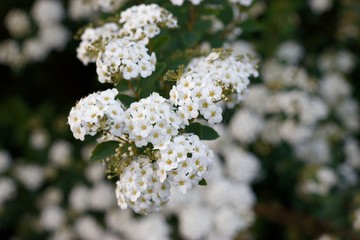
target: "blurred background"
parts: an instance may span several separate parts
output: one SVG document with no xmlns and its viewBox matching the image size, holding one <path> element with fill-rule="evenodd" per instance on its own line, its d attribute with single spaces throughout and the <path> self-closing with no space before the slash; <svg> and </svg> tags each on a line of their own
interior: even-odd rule
<svg viewBox="0 0 360 240">
<path fill-rule="evenodd" d="M 95 65 L 84 66 L 75 56 L 79 41 L 75 37 L 78 30 L 96 18 L 106 17 L 108 13 L 92 10 L 79 0 L 60 1 L 54 0 L 1 0 L 0 5 L 0 235 L 2 239 L 234 239 L 360 239 L 360 194 L 359 181 L 360 159 L 359 133 L 360 69 L 360 4 L 358 0 L 291 0 L 253 1 L 249 7 L 241 10 L 245 16 L 239 25 L 239 31 L 233 31 L 224 44 L 240 51 L 255 52 L 260 58 L 260 77 L 252 81 L 247 99 L 237 108 L 224 111 L 224 124 L 216 128 L 222 138 L 209 143 L 217 154 L 216 164 L 206 187 L 200 186 L 183 196 L 174 191 L 170 204 L 161 212 L 139 217 L 130 211 L 122 211 L 116 204 L 114 181 L 106 179 L 103 166 L 98 162 L 90 162 L 89 157 L 96 139 L 88 139 L 83 142 L 74 139 L 66 122 L 69 111 L 76 101 L 90 93 L 110 87 L 97 82 Z M 164 3 L 180 19 L 183 13 L 165 1 L 136 1 Z M 209 31 L 215 36 L 222 31 L 213 21 Z M 216 19 L 225 25 L 230 22 L 224 15 L 217 15 Z M 209 47 L 219 47 L 217 42 L 207 38 Z M 120 6 L 124 9 L 132 4 L 128 2 Z"/>
</svg>

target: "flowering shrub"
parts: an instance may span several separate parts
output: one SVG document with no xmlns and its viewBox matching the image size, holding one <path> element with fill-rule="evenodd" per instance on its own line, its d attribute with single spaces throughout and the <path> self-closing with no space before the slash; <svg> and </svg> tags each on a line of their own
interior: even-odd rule
<svg viewBox="0 0 360 240">
<path fill-rule="evenodd" d="M 101 83 L 109 82 L 117 86 L 126 80 L 132 93 L 127 97 L 135 97 L 127 108 L 116 97 L 119 91 L 115 88 L 91 94 L 77 103 L 70 112 L 68 123 L 76 139 L 84 140 L 85 135 L 94 135 L 100 133 L 112 141 L 103 141 L 95 148 L 92 158 L 103 159 L 110 177 L 120 176 L 116 191 L 119 206 L 124 209 L 129 207 L 138 213 L 148 213 L 159 209 L 169 201 L 171 186 L 176 186 L 184 193 L 203 180 L 212 165 L 214 153 L 198 137 L 204 138 L 202 134 L 196 135 L 200 130 L 212 133 L 207 139 L 213 139 L 218 135 L 209 127 L 194 122 L 200 115 L 211 124 L 221 123 L 222 117 L 221 102 L 230 100 L 238 103 L 242 98 L 249 83 L 249 77 L 258 75 L 256 61 L 252 56 L 233 55 L 231 50 L 216 49 L 203 57 L 193 59 L 186 68 L 179 66 L 177 71 L 167 71 L 164 76 L 164 81 L 175 81 L 167 99 L 154 92 L 143 98 L 137 93 L 143 90 L 141 85 L 136 89 L 132 83 L 147 77 L 154 77 L 157 68 L 164 72 L 164 65 L 158 65 L 154 52 L 150 55 L 146 46 L 151 44 L 150 40 L 160 33 L 160 27 L 180 28 L 173 14 L 156 4 L 146 5 L 142 4 L 127 9 L 120 13 L 119 23 L 111 22 L 97 28 L 89 28 L 84 31 L 78 52 L 79 59 L 85 64 L 96 62 L 98 78 Z M 166 86 L 159 86 L 160 91 Z M 138 14 L 144 14 L 141 19 Z"/>
<path fill-rule="evenodd" d="M 358 239 L 360 234 L 359 165 L 360 148 L 359 141 L 359 85 L 356 79 L 360 70 L 358 61 L 360 16 L 356 1 L 311 0 L 307 1 L 219 0 L 135 0 L 90 0 L 37 0 L 32 2 L 1 1 L 0 64 L 3 79 L 0 98 L 0 236 L 5 239 L 112 239 L 322 239 Z"/>
</svg>

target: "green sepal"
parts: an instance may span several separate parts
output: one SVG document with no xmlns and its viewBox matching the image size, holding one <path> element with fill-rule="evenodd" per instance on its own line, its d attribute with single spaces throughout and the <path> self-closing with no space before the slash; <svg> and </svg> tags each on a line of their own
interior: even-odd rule
<svg viewBox="0 0 360 240">
<path fill-rule="evenodd" d="M 199 181 L 198 185 L 202 186 L 206 186 L 207 185 L 207 181 L 203 178 Z"/>
</svg>

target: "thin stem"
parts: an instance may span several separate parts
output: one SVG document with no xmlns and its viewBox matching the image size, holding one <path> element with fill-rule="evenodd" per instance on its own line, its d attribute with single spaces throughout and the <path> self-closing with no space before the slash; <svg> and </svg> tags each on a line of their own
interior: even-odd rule
<svg viewBox="0 0 360 240">
<path fill-rule="evenodd" d="M 109 130 L 102 130 L 105 132 L 111 135 L 112 136 L 113 136 L 117 138 L 121 141 L 128 143 L 129 141 L 121 137 L 115 136 L 111 134 Z"/>
<path fill-rule="evenodd" d="M 129 87 L 134 94 L 135 98 L 138 100 L 140 100 L 140 96 L 139 95 L 135 89 L 131 82 L 131 80 L 126 81 L 128 82 Z"/>
<path fill-rule="evenodd" d="M 196 20 L 196 7 L 192 4 L 190 4 L 190 15 L 188 24 L 188 28 L 191 33 L 193 30 L 193 26 Z"/>
</svg>

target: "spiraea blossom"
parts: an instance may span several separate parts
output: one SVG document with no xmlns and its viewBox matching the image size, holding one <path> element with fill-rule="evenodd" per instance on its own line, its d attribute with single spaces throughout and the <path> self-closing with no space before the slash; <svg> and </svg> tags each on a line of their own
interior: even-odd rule
<svg viewBox="0 0 360 240">
<path fill-rule="evenodd" d="M 90 0 L 86 1 L 80 0 L 70 0 L 69 3 L 69 14 L 72 19 L 76 20 L 90 18 L 95 16 L 93 15 L 98 15 L 95 13 L 104 12 L 114 12 L 127 2 L 127 0 Z"/>
<path fill-rule="evenodd" d="M 95 28 L 87 28 L 81 36 L 81 42 L 77 50 L 77 57 L 86 65 L 91 62 L 96 62 L 99 79 L 101 83 L 107 82 L 117 84 L 119 80 L 124 79 L 128 80 L 140 77 L 144 78 L 150 76 L 155 69 L 156 59 L 155 53 L 149 53 L 148 49 L 146 45 L 149 40 L 160 33 L 160 27 L 173 28 L 177 26 L 177 20 L 171 13 L 155 4 L 147 5 L 142 4 L 130 8 L 122 12 L 118 23 L 113 22 L 107 23 L 102 26 Z"/>
<path fill-rule="evenodd" d="M 140 157 L 134 161 L 133 161 L 124 169 L 124 173 L 120 175 L 120 180 L 117 181 L 116 196 L 118 200 L 118 204 L 122 209 L 126 209 L 128 207 L 132 208 L 135 212 L 145 214 L 158 210 L 169 201 L 170 193 L 170 185 L 168 181 L 159 182 L 161 181 L 154 173 L 158 168 L 156 163 L 152 163 L 151 159 L 144 157 Z"/>
<path fill-rule="evenodd" d="M 185 0 L 170 0 L 170 2 L 174 5 L 178 6 L 182 6 Z M 198 5 L 204 0 L 190 0 L 191 4 Z"/>
<path fill-rule="evenodd" d="M 131 7 L 121 13 L 119 22 L 122 26 L 121 32 L 125 34 L 130 36 L 135 39 L 143 38 L 147 39 L 152 38 L 160 33 L 160 26 L 169 28 L 173 28 L 177 27 L 177 19 L 170 12 L 156 4 L 145 5 L 145 4 L 135 6 Z"/>
<path fill-rule="evenodd" d="M 114 135 L 122 135 L 123 126 L 124 110 L 122 105 L 120 101 L 115 99 L 115 97 L 119 92 L 115 89 L 109 89 L 104 91 L 91 94 L 88 96 L 80 100 L 71 110 L 68 119 L 68 123 L 73 134 L 76 139 L 84 140 L 85 135 L 94 135 L 100 131 L 107 131 Z"/>
<path fill-rule="evenodd" d="M 171 99 L 166 99 L 155 92 L 148 97 L 132 103 L 126 110 L 116 96 L 119 91 L 115 89 L 94 93 L 79 101 L 75 107 L 71 110 L 68 121 L 75 138 L 84 140 L 85 135 L 94 135 L 99 132 L 108 136 L 103 139 L 119 141 L 114 154 L 103 159 L 106 166 L 109 177 L 120 176 L 117 185 L 116 194 L 119 206 L 123 209 L 130 208 L 139 213 L 144 214 L 158 210 L 168 202 L 170 195 L 169 188 L 174 187 L 185 193 L 199 183 L 212 167 L 214 154 L 208 146 L 201 142 L 197 135 L 190 133 L 186 133 L 185 128 L 201 114 L 212 124 L 221 122 L 222 118 L 220 101 L 226 100 L 231 95 L 236 95 L 239 101 L 246 90 L 250 76 L 257 76 L 256 63 L 251 61 L 250 57 L 233 57 L 230 52 L 223 50 L 213 51 L 208 57 L 197 59 L 190 64 L 186 73 L 181 70 L 177 75 L 179 79 L 170 92 Z M 122 44 L 112 44 L 115 39 L 124 42 L 128 38 L 112 39 L 105 48 L 105 52 L 113 53 L 122 51 Z M 116 58 L 119 54 L 114 54 L 113 61 L 122 62 L 121 58 Z M 120 54 L 137 54 L 133 51 L 124 51 Z M 168 72 L 167 78 L 174 75 Z M 144 53 L 140 55 L 146 59 Z"/>
<path fill-rule="evenodd" d="M 178 106 L 181 116 L 185 121 L 196 118 L 199 113 L 211 124 L 215 124 L 222 121 L 222 108 L 218 103 L 223 100 L 225 101 L 232 100 L 238 102 L 242 99 L 250 80 L 248 79 L 252 76 L 258 76 L 256 61 L 250 56 L 233 56 L 230 51 L 222 50 L 215 50 L 206 57 L 195 59 L 187 66 L 187 70 L 177 82 L 170 92 L 170 99 L 174 105 Z"/>
<path fill-rule="evenodd" d="M 157 162 L 159 166 L 157 173 L 160 178 L 160 183 L 168 179 L 171 184 L 178 187 L 181 192 L 185 193 L 201 180 L 212 166 L 214 154 L 209 148 L 208 146 L 201 142 L 197 135 L 180 135 L 175 137 L 167 147 L 167 148 L 159 151 L 160 156 Z"/>
<path fill-rule="evenodd" d="M 34 3 L 34 4 L 31 11 L 33 17 L 38 24 L 42 26 L 45 25 L 50 25 L 55 24 L 61 21 L 65 16 L 65 12 L 62 5 L 60 1 L 56 0 L 39 0 Z"/>
<path fill-rule="evenodd" d="M 16 37 L 23 37 L 29 33 L 30 27 L 31 26 L 29 17 L 26 12 L 20 9 L 12 9 L 11 11 L 7 13 L 4 20 L 4 24 L 8 30 L 11 36 Z"/>
<path fill-rule="evenodd" d="M 123 37 L 121 38 L 115 38 L 109 41 L 103 52 L 99 54 L 96 62 L 97 68 L 97 73 L 99 78 L 99 82 L 104 83 L 104 82 L 117 83 L 121 79 L 131 80 L 140 76 L 144 78 L 150 76 L 155 69 L 156 57 L 154 53 L 150 54 L 144 42 L 134 40 L 128 37 Z"/>
<path fill-rule="evenodd" d="M 62 51 L 70 37 L 69 31 L 61 23 L 65 15 L 63 7 L 61 2 L 56 0 L 38 0 L 34 2 L 30 14 L 20 9 L 12 9 L 6 16 L 4 23 L 10 34 L 13 39 L 4 40 L 4 41 L 0 43 L 0 64 L 4 64 L 14 68 L 20 68 L 30 62 L 36 62 L 41 61 L 53 50 Z M 19 42 L 17 38 L 22 38 Z"/>
<path fill-rule="evenodd" d="M 113 38 L 114 36 L 118 35 L 119 29 L 118 25 L 115 23 L 107 23 L 99 27 L 93 28 L 90 27 L 85 29 L 84 33 L 81 36 L 81 42 L 77 50 L 77 58 L 85 65 L 92 62 L 96 62 L 99 52 L 99 50 L 105 46 L 106 42 Z"/>
<path fill-rule="evenodd" d="M 252 2 L 252 0 L 229 0 L 230 3 L 243 5 L 244 6 L 250 6 Z M 182 6 L 184 4 L 185 0 L 170 0 L 170 2 L 174 5 L 178 6 Z M 188 0 L 194 5 L 198 5 L 202 2 L 204 1 L 202 0 Z"/>
<path fill-rule="evenodd" d="M 170 100 L 155 92 L 144 98 L 140 98 L 135 88 L 131 88 L 138 101 L 132 101 L 127 109 L 116 97 L 119 92 L 115 89 L 94 93 L 79 101 L 72 109 L 68 118 L 68 122 L 75 138 L 82 140 L 88 135 L 102 134 L 98 150 L 112 145 L 112 152 L 100 157 L 107 169 L 108 178 L 118 177 L 116 192 L 118 204 L 122 209 L 130 208 L 139 213 L 144 214 L 159 210 L 169 201 L 171 187 L 176 188 L 185 193 L 196 185 L 204 183 L 205 177 L 213 165 L 214 153 L 200 138 L 190 126 L 200 114 L 211 124 L 221 123 L 222 119 L 222 101 L 232 101 L 237 103 L 243 98 L 249 83 L 249 78 L 258 76 L 257 61 L 251 54 L 238 56 L 234 55 L 230 50 L 214 49 L 209 55 L 192 60 L 185 70 L 180 66 L 177 73 L 170 71 L 165 73 L 164 80 L 178 80 L 170 92 Z M 147 46 L 149 39 L 159 34 L 161 27 L 173 28 L 177 26 L 177 21 L 171 13 L 155 4 L 147 5 L 141 4 L 121 12 L 119 22 L 107 23 L 100 27 L 86 29 L 81 37 L 82 41 L 78 49 L 78 57 L 83 63 L 96 62 L 99 81 L 116 84 L 121 80 L 141 79 L 151 76 L 155 69 L 156 57 Z"/>
<path fill-rule="evenodd" d="M 168 100 L 162 97 L 158 93 L 154 93 L 146 98 L 142 99 L 138 102 L 132 103 L 126 111 L 126 116 L 124 121 L 125 127 L 124 132 L 129 135 L 129 140 L 133 141 L 137 147 L 147 146 L 150 142 L 155 149 L 164 149 L 170 142 L 171 138 L 179 134 L 179 130 L 182 125 L 182 121 L 175 111 L 175 109 Z"/>
</svg>

